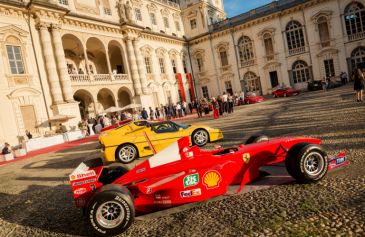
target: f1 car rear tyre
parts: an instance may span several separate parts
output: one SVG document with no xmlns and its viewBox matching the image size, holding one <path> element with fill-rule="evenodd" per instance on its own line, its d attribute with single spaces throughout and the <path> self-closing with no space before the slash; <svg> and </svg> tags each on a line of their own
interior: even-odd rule
<svg viewBox="0 0 365 237">
<path fill-rule="evenodd" d="M 126 164 L 130 163 L 135 160 L 138 156 L 138 152 L 136 147 L 134 145 L 130 144 L 126 144 L 119 146 L 116 151 L 116 159 L 120 162 L 124 164 Z"/>
<path fill-rule="evenodd" d="M 285 164 L 287 170 L 290 175 L 300 183 L 310 183 L 315 182 L 320 180 L 324 177 L 327 172 L 328 168 L 328 161 L 326 152 L 324 151 L 322 147 L 316 144 L 304 143 L 298 143 L 291 147 L 286 156 Z"/>
<path fill-rule="evenodd" d="M 265 135 L 261 134 L 255 134 L 251 136 L 246 140 L 245 145 L 261 142 L 270 140 L 269 139 L 269 137 Z"/>
<path fill-rule="evenodd" d="M 206 145 L 209 141 L 209 134 L 206 130 L 202 129 L 198 129 L 194 131 L 192 135 L 192 140 L 193 144 L 198 146 L 201 147 Z"/>
<path fill-rule="evenodd" d="M 119 191 L 105 191 L 97 194 L 92 201 L 89 206 L 87 210 L 87 218 L 92 230 L 96 235 L 101 236 L 112 236 L 117 235 L 123 232 L 134 222 L 135 212 L 133 201 L 130 193 L 124 186 L 123 189 Z"/>
</svg>

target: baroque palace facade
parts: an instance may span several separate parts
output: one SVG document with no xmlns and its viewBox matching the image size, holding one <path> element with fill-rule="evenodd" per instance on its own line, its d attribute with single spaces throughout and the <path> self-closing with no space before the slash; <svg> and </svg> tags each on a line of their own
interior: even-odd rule
<svg viewBox="0 0 365 237">
<path fill-rule="evenodd" d="M 303 88 L 308 80 L 321 79 L 326 75 L 339 76 L 340 72 L 351 72 L 356 63 L 365 62 L 365 0 L 280 0 L 232 18 L 226 19 L 222 0 L 25 0 L 0 0 L 0 103 L 2 112 L 0 116 L 0 142 L 6 141 L 16 144 L 19 136 L 24 136 L 26 130 L 42 136 L 48 128 L 38 126 L 57 114 L 75 116 L 67 124 L 69 129 L 75 128 L 80 119 L 94 116 L 111 106 L 123 106 L 133 103 L 140 103 L 145 107 L 154 106 L 183 100 L 190 101 L 195 98 L 216 96 L 224 91 L 234 92 L 245 91 L 268 94 L 278 83 Z"/>
</svg>

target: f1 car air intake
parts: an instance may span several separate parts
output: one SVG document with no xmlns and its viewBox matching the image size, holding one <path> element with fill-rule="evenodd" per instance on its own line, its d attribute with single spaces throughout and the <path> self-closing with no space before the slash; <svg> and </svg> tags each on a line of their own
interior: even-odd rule
<svg viewBox="0 0 365 237">
<path fill-rule="evenodd" d="M 259 167 L 284 162 L 288 172 L 297 182 L 305 184 L 320 181 L 329 171 L 348 164 L 345 153 L 341 153 L 336 156 L 329 156 L 320 145 L 320 140 L 315 138 L 291 137 L 269 139 L 265 136 L 253 136 L 247 140 L 246 144 L 227 148 L 220 148 L 210 151 L 203 151 L 197 146 L 190 147 L 189 137 L 182 138 L 129 171 L 122 167 L 104 167 L 101 159 L 88 160 L 80 164 L 70 176 L 71 184 L 76 206 L 84 209 L 89 223 L 95 234 L 103 236 L 112 236 L 124 232 L 133 223 L 135 216 L 141 215 L 184 204 L 203 201 L 227 193 L 227 188 L 236 184 L 238 193 L 244 186 L 260 177 Z"/>
</svg>

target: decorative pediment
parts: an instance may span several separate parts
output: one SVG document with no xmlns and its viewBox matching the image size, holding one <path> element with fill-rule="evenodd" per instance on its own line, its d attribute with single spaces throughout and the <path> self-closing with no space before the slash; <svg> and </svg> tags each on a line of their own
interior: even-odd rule
<svg viewBox="0 0 365 237">
<path fill-rule="evenodd" d="M 23 88 L 20 88 L 13 91 L 8 95 L 6 96 L 10 99 L 15 99 L 19 97 L 26 97 L 33 96 L 37 96 L 41 95 L 41 92 L 33 88 L 27 87 Z"/>
<path fill-rule="evenodd" d="M 193 10 L 189 12 L 188 13 L 186 17 L 189 18 L 193 18 L 197 16 L 197 10 Z"/>
<path fill-rule="evenodd" d="M 181 14 L 179 13 L 173 13 L 172 15 L 175 21 L 176 20 L 180 20 L 181 18 Z"/>
<path fill-rule="evenodd" d="M 167 52 L 167 50 L 163 48 L 159 47 L 161 48 L 157 48 L 156 51 L 155 50 L 157 56 L 160 57 L 164 57 L 164 56 Z"/>
<path fill-rule="evenodd" d="M 0 27 L 0 42 L 11 41 L 19 41 L 16 43 L 25 43 L 28 33 L 28 32 L 14 25 L 10 25 L 6 26 Z"/>
<path fill-rule="evenodd" d="M 141 7 L 142 5 L 142 0 L 131 0 L 132 5 L 135 7 Z"/>
<path fill-rule="evenodd" d="M 147 9 L 151 12 L 156 12 L 158 9 L 156 5 L 152 3 L 147 5 Z"/>
<path fill-rule="evenodd" d="M 205 54 L 205 50 L 203 49 L 197 49 L 193 51 L 192 55 L 195 57 L 198 57 L 196 56 L 201 55 L 203 58 Z"/>
<path fill-rule="evenodd" d="M 322 57 L 327 54 L 336 54 L 338 53 L 338 49 L 334 48 L 328 48 L 321 50 L 317 55 L 317 57 Z"/>
<path fill-rule="evenodd" d="M 210 81 L 210 79 L 206 77 L 200 78 L 199 76 L 199 80 L 200 84 L 208 84 Z"/>
<path fill-rule="evenodd" d="M 274 34 L 276 29 L 272 27 L 267 27 L 263 29 L 259 32 L 258 33 L 257 35 L 260 37 L 262 37 L 267 33 L 271 35 L 272 37 Z"/>
<path fill-rule="evenodd" d="M 318 12 L 311 17 L 311 20 L 317 22 L 318 19 L 322 16 L 326 17 L 327 19 L 328 20 L 333 13 L 333 11 L 323 10 L 322 10 Z"/>
<path fill-rule="evenodd" d="M 145 45 L 139 49 L 141 50 L 143 56 L 148 57 L 146 56 L 151 56 L 153 52 L 153 48 L 149 45 Z"/>
<path fill-rule="evenodd" d="M 224 50 L 228 51 L 229 47 L 229 42 L 222 42 L 218 43 L 215 47 L 215 48 L 218 52 L 219 51 L 223 48 Z"/>
<path fill-rule="evenodd" d="M 179 56 L 179 53 L 176 49 L 172 49 L 168 52 L 170 57 L 173 58 L 177 58 L 175 57 Z"/>
<path fill-rule="evenodd" d="M 277 67 L 278 69 L 281 65 L 281 63 L 276 61 L 271 61 L 273 62 L 270 62 L 264 65 L 263 68 L 265 70 L 270 70 L 268 71 L 275 70 Z"/>
<path fill-rule="evenodd" d="M 170 15 L 170 11 L 168 9 L 164 8 L 165 9 L 161 9 L 161 15 L 164 16 L 169 16 Z"/>
</svg>

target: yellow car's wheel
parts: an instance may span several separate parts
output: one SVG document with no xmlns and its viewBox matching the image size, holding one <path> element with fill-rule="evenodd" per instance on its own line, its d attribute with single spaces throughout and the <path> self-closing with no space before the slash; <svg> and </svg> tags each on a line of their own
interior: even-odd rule
<svg viewBox="0 0 365 237">
<path fill-rule="evenodd" d="M 134 145 L 130 144 L 122 144 L 124 145 L 119 146 L 117 150 L 116 151 L 116 160 L 120 161 L 121 163 L 126 164 L 130 163 L 135 160 L 138 156 L 138 152 L 136 147 Z"/>
<path fill-rule="evenodd" d="M 193 144 L 198 146 L 201 147 L 206 145 L 209 141 L 209 134 L 206 130 L 202 129 L 197 129 L 197 130 L 193 132 L 192 136 L 192 140 Z"/>
</svg>

